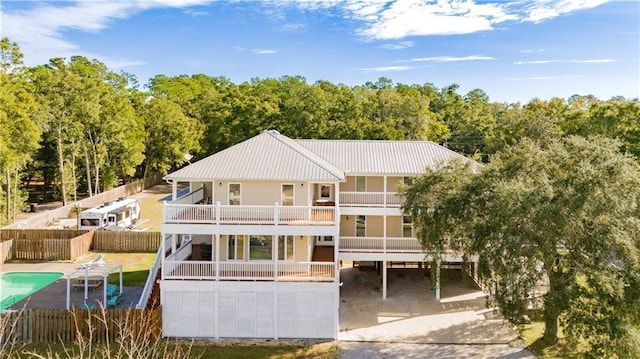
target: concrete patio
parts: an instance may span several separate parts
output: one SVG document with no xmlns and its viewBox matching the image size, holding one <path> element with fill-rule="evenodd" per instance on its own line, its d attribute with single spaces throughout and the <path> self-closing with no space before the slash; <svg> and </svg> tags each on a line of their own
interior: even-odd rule
<svg viewBox="0 0 640 359">
<path fill-rule="evenodd" d="M 43 263 L 5 263 L 0 266 L 0 272 L 60 272 L 64 274 L 62 278 L 19 302 L 15 304 L 12 308 L 17 309 L 45 308 L 50 309 L 66 309 L 67 287 L 67 283 L 66 276 L 78 269 L 81 263 L 61 262 L 45 262 Z M 140 297 L 143 288 L 139 287 L 124 287 L 122 299 L 116 308 L 124 308 L 135 307 Z M 97 308 L 103 300 L 103 294 L 102 285 L 96 288 L 88 290 L 88 298 L 86 302 L 89 305 L 94 304 Z M 83 289 L 70 290 L 71 308 L 79 308 L 85 303 Z"/>
</svg>

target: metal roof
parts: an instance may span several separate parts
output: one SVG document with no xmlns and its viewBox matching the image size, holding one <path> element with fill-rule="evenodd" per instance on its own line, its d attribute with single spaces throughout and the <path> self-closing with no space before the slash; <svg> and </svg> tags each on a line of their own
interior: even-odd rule
<svg viewBox="0 0 640 359">
<path fill-rule="evenodd" d="M 379 174 L 418 175 L 423 174 L 427 168 L 436 168 L 445 163 L 455 160 L 466 162 L 471 160 L 455 152 L 429 141 L 394 141 L 372 140 L 311 140 L 303 139 L 295 141 L 322 157 L 348 174 Z"/>
<path fill-rule="evenodd" d="M 324 182 L 345 181 L 345 173 L 356 175 L 379 174 L 412 176 L 423 174 L 427 168 L 435 168 L 453 160 L 466 162 L 471 160 L 455 152 L 429 141 L 340 140 L 319 140 L 309 139 L 293 140 L 274 130 L 269 130 L 183 168 L 164 177 L 168 180 L 193 181 L 226 180 L 278 180 Z"/>
<path fill-rule="evenodd" d="M 259 135 L 237 144 L 185 167 L 164 177 L 168 180 L 242 180 L 292 180 L 330 182 L 343 181 L 345 176 L 343 171 L 298 143 L 274 130 L 264 131 Z"/>
</svg>

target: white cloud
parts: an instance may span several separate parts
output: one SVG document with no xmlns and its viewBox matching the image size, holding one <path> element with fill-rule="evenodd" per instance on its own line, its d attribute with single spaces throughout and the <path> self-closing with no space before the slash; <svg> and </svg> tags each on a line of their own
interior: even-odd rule
<svg viewBox="0 0 640 359">
<path fill-rule="evenodd" d="M 402 42 L 393 43 L 389 43 L 381 45 L 380 47 L 384 49 L 395 50 L 410 48 L 414 46 L 414 42 L 412 41 L 400 41 Z"/>
<path fill-rule="evenodd" d="M 548 0 L 535 0 L 528 6 L 523 17 L 523 21 L 538 23 L 567 13 L 585 9 L 593 8 L 608 2 L 612 0 L 556 0 L 552 1 Z"/>
<path fill-rule="evenodd" d="M 416 58 L 404 60 L 398 62 L 449 62 L 472 61 L 481 61 L 494 60 L 495 58 L 490 56 L 476 55 L 472 55 L 468 56 L 460 57 L 446 56 L 428 57 L 420 58 Z"/>
<path fill-rule="evenodd" d="M 256 54 L 273 54 L 277 53 L 277 51 L 272 49 L 253 49 L 252 51 Z"/>
<path fill-rule="evenodd" d="M 6 11 L 6 6 L 0 7 L 0 15 L 2 19 L 2 35 L 19 44 L 27 65 L 46 63 L 50 58 L 59 57 L 69 57 L 73 55 L 82 55 L 90 58 L 99 57 L 106 63 L 106 56 L 87 53 L 82 51 L 77 45 L 65 39 L 63 32 L 71 29 L 87 32 L 98 32 L 110 26 L 115 20 L 127 18 L 142 11 L 158 7 L 173 7 L 182 8 L 194 5 L 199 5 L 211 2 L 211 0 L 147 0 L 145 1 L 78 1 L 73 3 L 63 2 L 64 6 L 58 6 L 58 2 L 46 3 L 38 3 L 33 7 L 27 10 Z M 113 63 L 139 63 L 135 60 L 119 59 Z"/>
<path fill-rule="evenodd" d="M 543 60 L 521 61 L 517 61 L 512 64 L 519 65 L 541 64 L 562 63 L 576 64 L 583 63 L 610 63 L 617 62 L 613 59 L 587 59 L 583 60 Z"/>
<path fill-rule="evenodd" d="M 363 37 L 370 40 L 383 40 L 400 39 L 411 36 L 466 34 L 495 29 L 496 25 L 508 22 L 532 22 L 537 23 L 573 12 L 598 6 L 613 0 L 523 0 L 513 1 L 493 0 L 489 1 L 469 0 L 262 0 L 271 5 L 280 6 L 294 6 L 307 11 L 314 11 L 332 8 L 340 10 L 345 18 L 354 20 L 360 24 L 356 32 Z"/>
<path fill-rule="evenodd" d="M 521 50 L 520 53 L 540 53 L 546 51 L 543 49 L 528 49 L 524 50 Z"/>
<path fill-rule="evenodd" d="M 545 81 L 549 80 L 568 79 L 583 78 L 586 76 L 584 75 L 567 75 L 565 76 L 540 76 L 513 78 L 504 78 L 501 80 L 512 81 L 527 81 L 531 80 L 536 81 Z"/>
<path fill-rule="evenodd" d="M 407 66 L 387 66 L 385 67 L 376 67 L 362 68 L 356 69 L 363 72 L 394 72 L 405 71 L 413 69 L 413 67 Z"/>
</svg>

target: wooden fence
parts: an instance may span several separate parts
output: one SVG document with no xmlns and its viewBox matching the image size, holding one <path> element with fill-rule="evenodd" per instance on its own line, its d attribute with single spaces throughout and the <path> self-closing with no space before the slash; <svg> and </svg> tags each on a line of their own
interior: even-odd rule
<svg viewBox="0 0 640 359">
<path fill-rule="evenodd" d="M 111 231 L 98 231 L 94 234 L 92 247 L 94 251 L 107 252 L 148 252 L 155 253 L 158 249 L 160 245 L 162 237 L 160 232 L 147 232 L 125 231 L 109 232 Z"/>
<path fill-rule="evenodd" d="M 48 238 L 69 239 L 79 236 L 88 232 L 87 230 L 69 230 L 47 229 L 0 229 L 0 241 L 3 241 L 11 239 L 44 239 Z"/>
<path fill-rule="evenodd" d="M 105 231 L 67 230 L 0 230 L 0 264 L 9 259 L 41 261 L 68 260 L 73 260 L 91 250 L 103 252 L 156 252 L 161 242 L 161 234 L 157 232 L 147 232 L 125 231 L 113 232 Z"/>
<path fill-rule="evenodd" d="M 72 342 L 82 339 L 96 343 L 105 342 L 114 342 L 119 339 L 124 338 L 141 341 L 148 340 L 153 341 L 159 338 L 162 333 L 161 308 L 151 309 L 137 309 L 79 310 L 33 309 L 16 312 L 5 312 L 0 315 L 0 343 L 51 343 Z"/>
<path fill-rule="evenodd" d="M 12 255 L 13 241 L 12 239 L 9 240 L 0 242 L 0 264 L 1 264 L 8 260 L 12 259 Z"/>
</svg>

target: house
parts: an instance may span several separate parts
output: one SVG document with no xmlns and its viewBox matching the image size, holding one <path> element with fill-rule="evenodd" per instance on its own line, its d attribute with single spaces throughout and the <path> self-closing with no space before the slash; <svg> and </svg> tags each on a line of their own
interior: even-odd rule
<svg viewBox="0 0 640 359">
<path fill-rule="evenodd" d="M 339 263 L 344 260 L 375 263 L 381 269 L 383 298 L 387 296 L 386 273 L 389 262 L 425 262 L 425 256 L 414 234 L 411 220 L 402 213 L 402 197 L 398 195 L 398 186 L 423 173 L 425 169 L 462 156 L 431 142 L 415 141 L 293 140 L 275 131 L 270 130 L 167 175 L 164 179 L 172 185 L 172 200 L 164 203 L 162 230 L 164 236 L 160 286 L 164 337 L 250 338 L 337 338 L 340 282 Z M 454 254 L 450 254 L 452 262 L 462 260 Z"/>
</svg>

